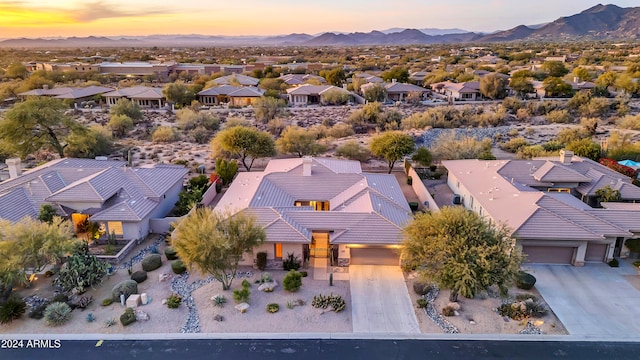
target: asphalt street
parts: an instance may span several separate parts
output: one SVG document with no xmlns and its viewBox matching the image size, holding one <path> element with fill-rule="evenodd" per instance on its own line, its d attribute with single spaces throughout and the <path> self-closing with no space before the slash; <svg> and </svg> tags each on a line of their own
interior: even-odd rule
<svg viewBox="0 0 640 360">
<path fill-rule="evenodd" d="M 42 344 L 44 348 L 33 348 L 34 344 L 23 343 L 21 347 L 18 343 L 3 343 L 4 348 L 0 349 L 0 359 L 45 359 L 49 360 L 88 359 L 96 360 L 131 359 L 175 360 L 180 359 L 300 359 L 308 360 L 317 359 L 367 359 L 521 359 L 623 359 L 627 360 L 640 359 L 640 343 L 624 342 L 521 341 L 449 340 L 377 340 L 355 339 L 333 340 L 327 339 L 281 340 L 217 340 L 125 340 L 121 341 L 107 340 L 101 343 L 94 341 L 60 340 L 60 343 Z M 6 346 L 19 348 L 7 349 Z"/>
</svg>

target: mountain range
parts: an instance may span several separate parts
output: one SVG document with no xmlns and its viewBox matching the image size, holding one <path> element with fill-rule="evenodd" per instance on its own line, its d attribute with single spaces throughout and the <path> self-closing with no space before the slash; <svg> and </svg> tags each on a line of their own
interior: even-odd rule
<svg viewBox="0 0 640 360">
<path fill-rule="evenodd" d="M 513 41 L 531 41 L 590 40 L 620 39 L 628 41 L 640 38 L 640 7 L 621 8 L 615 5 L 597 5 L 577 14 L 561 18 L 549 23 L 529 26 L 521 25 L 507 30 L 486 34 L 470 32 L 460 29 L 435 29 L 431 28 L 417 29 L 394 28 L 380 31 L 346 33 L 330 32 L 314 35 L 299 33 L 277 36 L 218 36 L 196 35 L 164 35 L 101 37 L 91 36 L 87 37 L 19 39 L 9 39 L 0 41 L 0 47 L 67 47 L 176 46 L 294 46 L 347 46 L 370 45 L 433 44 L 466 43 L 483 43 Z"/>
</svg>

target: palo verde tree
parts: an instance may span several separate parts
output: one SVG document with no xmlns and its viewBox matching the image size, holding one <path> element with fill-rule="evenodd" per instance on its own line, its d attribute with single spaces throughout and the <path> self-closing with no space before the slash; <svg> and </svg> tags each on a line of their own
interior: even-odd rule
<svg viewBox="0 0 640 360">
<path fill-rule="evenodd" d="M 441 211 L 418 214 L 404 230 L 405 238 L 402 245 L 402 256 L 407 267 L 416 269 L 419 275 L 428 281 L 436 282 L 440 286 L 451 290 L 450 301 L 456 301 L 459 294 L 471 299 L 480 291 L 494 285 L 498 286 L 502 294 L 506 295 L 507 291 L 519 269 L 522 258 L 518 249 L 514 247 L 508 231 L 505 227 L 492 224 L 475 213 L 462 207 L 443 207 Z"/>
<path fill-rule="evenodd" d="M 252 252 L 254 248 L 262 244 L 266 239 L 266 234 L 262 227 L 256 223 L 255 218 L 249 216 L 242 212 L 234 214 L 215 212 L 212 208 L 205 207 L 196 209 L 178 223 L 172 236 L 172 244 L 181 260 L 190 268 L 196 267 L 202 274 L 209 274 L 222 283 L 224 291 L 230 289 L 240 260 L 245 252 Z"/>
<path fill-rule="evenodd" d="M 315 132 L 296 126 L 288 126 L 282 133 L 280 137 L 276 142 L 276 145 L 279 152 L 285 154 L 294 154 L 300 157 L 308 155 L 315 155 L 322 152 L 326 149 L 322 144 L 317 143 L 316 137 L 317 136 Z"/>
<path fill-rule="evenodd" d="M 410 136 L 398 131 L 391 132 L 387 132 L 377 136 L 371 142 L 370 147 L 372 154 L 385 159 L 389 167 L 388 173 L 390 174 L 396 162 L 414 151 L 415 147 L 414 139 Z"/>
<path fill-rule="evenodd" d="M 0 139 L 3 139 L 3 146 L 7 147 L 6 151 L 24 157 L 43 148 L 47 148 L 63 157 L 67 138 L 73 133 L 82 133 L 86 131 L 80 124 L 64 114 L 68 107 L 60 100 L 47 97 L 36 97 L 17 104 L 11 109 L 5 113 L 4 118 L 0 119 Z"/>
<path fill-rule="evenodd" d="M 214 157 L 233 158 L 239 159 L 247 171 L 250 171 L 255 159 L 264 157 L 275 156 L 275 144 L 270 135 L 257 129 L 243 126 L 234 126 L 220 130 L 211 142 L 211 147 Z"/>
</svg>

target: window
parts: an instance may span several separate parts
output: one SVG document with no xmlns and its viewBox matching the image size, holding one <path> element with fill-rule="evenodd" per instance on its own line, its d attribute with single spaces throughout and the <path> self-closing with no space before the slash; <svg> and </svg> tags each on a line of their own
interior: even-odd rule
<svg viewBox="0 0 640 360">
<path fill-rule="evenodd" d="M 122 238 L 124 234 L 123 231 L 123 227 L 122 222 L 107 222 L 107 227 L 110 235 L 111 234 L 115 234 L 117 238 L 118 237 Z"/>
<path fill-rule="evenodd" d="M 570 193 L 571 193 L 571 190 L 568 188 L 548 188 L 547 191 L 550 192 Z"/>
<path fill-rule="evenodd" d="M 329 211 L 330 209 L 330 205 L 329 201 L 305 201 L 299 200 L 294 202 L 294 206 L 298 207 L 307 206 L 313 207 L 315 211 Z"/>
</svg>

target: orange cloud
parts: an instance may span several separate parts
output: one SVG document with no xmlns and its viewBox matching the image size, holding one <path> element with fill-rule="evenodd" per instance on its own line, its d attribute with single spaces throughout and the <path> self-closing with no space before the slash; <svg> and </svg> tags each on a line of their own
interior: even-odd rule
<svg viewBox="0 0 640 360">
<path fill-rule="evenodd" d="M 58 24 L 65 24 L 72 23 L 75 21 L 62 11 L 58 9 L 44 8 L 33 9 L 24 5 L 20 2 L 4 2 L 0 4 L 0 23 L 5 27 L 25 27 L 46 26 Z"/>
</svg>

